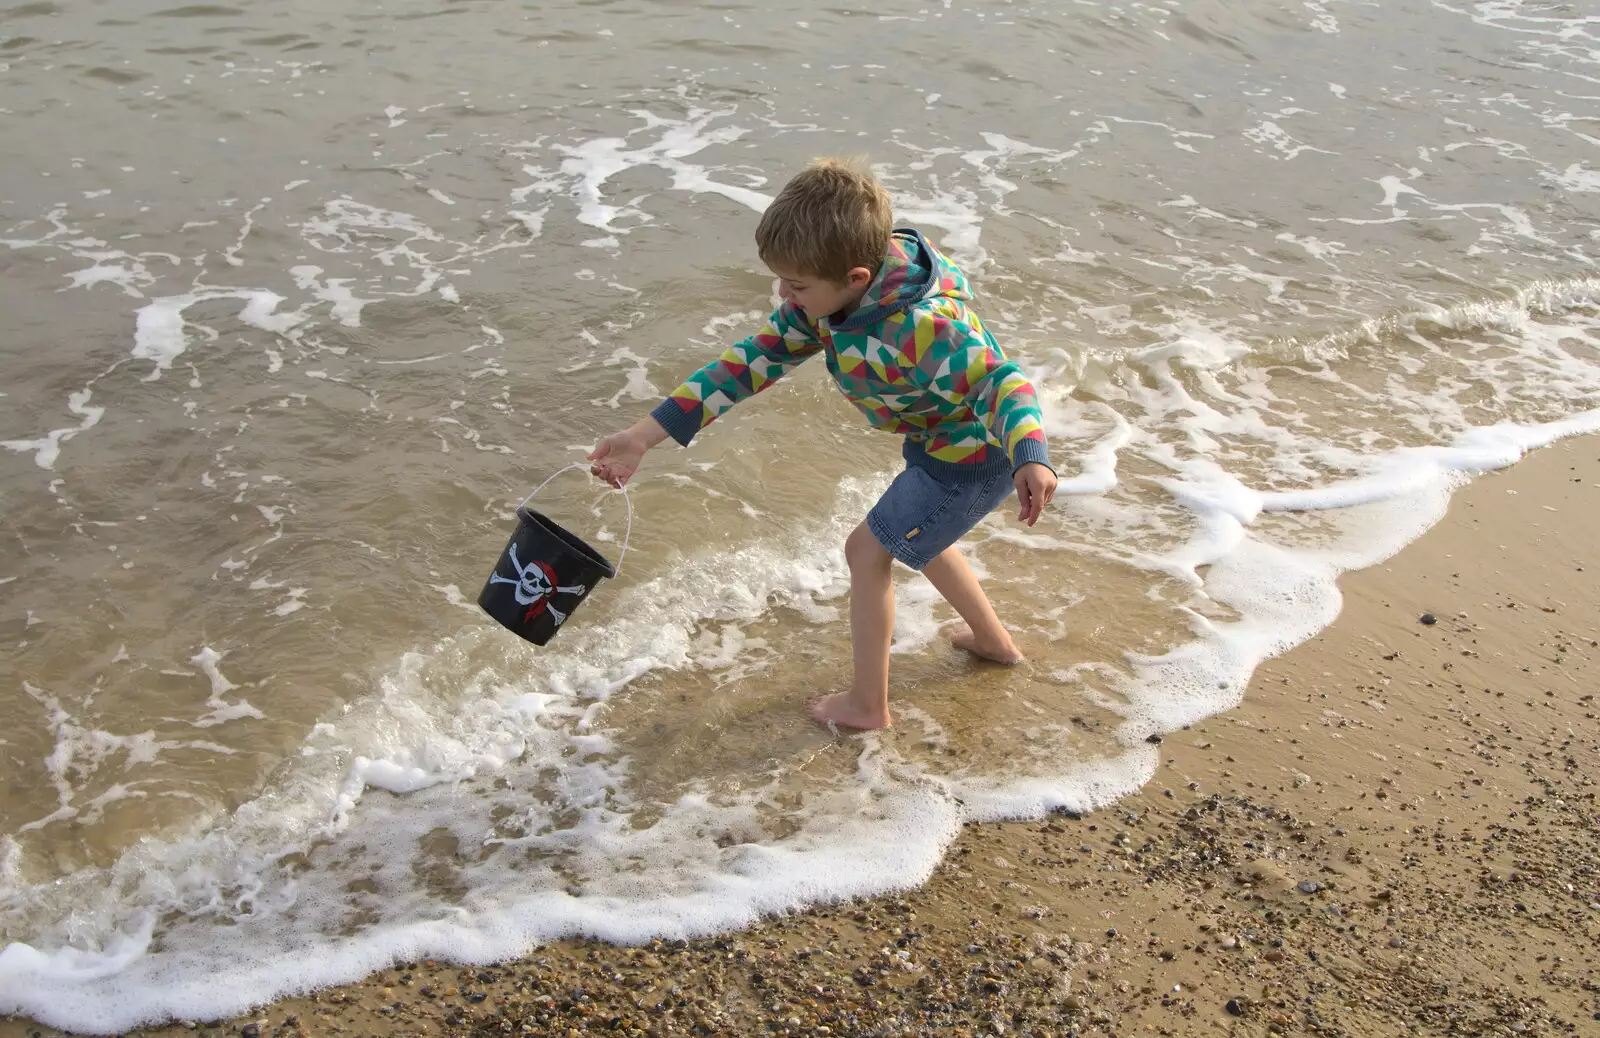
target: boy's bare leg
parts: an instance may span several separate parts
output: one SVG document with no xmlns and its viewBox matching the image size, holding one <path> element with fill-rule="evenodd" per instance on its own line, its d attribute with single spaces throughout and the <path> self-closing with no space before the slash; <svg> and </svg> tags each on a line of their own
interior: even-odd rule
<svg viewBox="0 0 1600 1038">
<path fill-rule="evenodd" d="M 854 663 L 851 690 L 822 697 L 811 704 L 811 714 L 816 720 L 861 729 L 881 729 L 893 723 L 887 703 L 889 660 L 895 610 L 892 576 L 892 558 L 863 523 L 846 539 L 845 552 L 851 575 L 851 631 Z"/>
<path fill-rule="evenodd" d="M 999 620 L 991 604 L 968 563 L 956 547 L 952 546 L 944 551 L 925 567 L 922 572 L 965 622 L 965 626 L 951 635 L 952 645 L 994 662 L 1016 664 L 1024 658 Z"/>
</svg>

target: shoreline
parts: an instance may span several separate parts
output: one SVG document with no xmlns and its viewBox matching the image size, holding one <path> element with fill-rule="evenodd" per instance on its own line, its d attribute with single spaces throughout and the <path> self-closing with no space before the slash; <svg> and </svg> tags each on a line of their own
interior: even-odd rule
<svg viewBox="0 0 1600 1038">
<path fill-rule="evenodd" d="M 619 947 L 588 941 L 558 941 L 521 960 L 485 968 L 418 963 L 223 1021 L 138 1029 L 140 1035 L 631 1035 L 1212 1034 L 1564 1034 L 1600 1027 L 1600 707 L 1592 693 L 1600 651 L 1600 550 L 1584 521 L 1600 500 L 1600 436 L 1561 440 L 1455 492 L 1447 517 L 1384 564 L 1342 576 L 1343 611 L 1328 629 L 1257 670 L 1240 707 L 1163 738 L 1159 772 L 1141 792 L 1090 815 L 968 825 L 923 888 L 782 917 L 715 939 Z M 5 1019 L 0 1037 L 62 1034 L 22 1019 Z"/>
</svg>

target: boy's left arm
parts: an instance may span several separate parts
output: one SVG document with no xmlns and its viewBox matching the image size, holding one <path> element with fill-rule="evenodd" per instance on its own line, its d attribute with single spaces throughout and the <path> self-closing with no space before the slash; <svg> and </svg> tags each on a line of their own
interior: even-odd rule
<svg viewBox="0 0 1600 1038">
<path fill-rule="evenodd" d="M 1006 357 L 975 315 L 968 314 L 968 320 L 945 319 L 920 359 L 918 369 L 930 389 L 953 403 L 964 403 L 1003 446 L 1010 460 L 1021 507 L 1020 519 L 1031 527 L 1054 496 L 1058 479 L 1050 463 L 1041 414 L 1033 385 L 1017 363 Z M 925 315 L 918 321 L 934 322 L 933 315 Z M 926 339 L 919 326 L 918 342 Z"/>
</svg>

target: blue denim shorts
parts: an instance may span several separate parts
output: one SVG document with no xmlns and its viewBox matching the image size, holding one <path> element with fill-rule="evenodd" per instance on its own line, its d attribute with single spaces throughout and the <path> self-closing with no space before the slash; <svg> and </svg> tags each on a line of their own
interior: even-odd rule
<svg viewBox="0 0 1600 1038">
<path fill-rule="evenodd" d="M 873 535 L 893 557 L 914 570 L 920 570 L 955 543 L 1015 491 L 1011 472 L 1002 468 L 987 479 L 973 482 L 947 482 L 912 464 L 896 478 L 868 514 L 866 522 Z"/>
</svg>

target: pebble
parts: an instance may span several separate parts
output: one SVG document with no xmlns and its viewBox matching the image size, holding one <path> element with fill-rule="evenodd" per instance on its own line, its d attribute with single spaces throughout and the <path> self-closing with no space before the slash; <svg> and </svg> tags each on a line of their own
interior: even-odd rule
<svg viewBox="0 0 1600 1038">
<path fill-rule="evenodd" d="M 1402 948 L 1406 947 L 1406 943 L 1402 938 L 1394 937 L 1388 941 L 1388 946 L 1391 948 Z"/>
<path fill-rule="evenodd" d="M 1229 999 L 1225 1005 L 1225 1010 L 1232 1016 L 1239 1017 L 1244 1015 L 1244 1008 L 1240 1001 L 1236 999 Z"/>
<path fill-rule="evenodd" d="M 1298 883 L 1297 888 L 1302 894 L 1314 894 L 1318 892 L 1322 889 L 1321 884 L 1313 880 L 1304 880 Z"/>
<path fill-rule="evenodd" d="M 1236 938 L 1232 937 L 1227 937 L 1220 942 L 1220 946 L 1226 950 L 1233 950 L 1238 946 L 1238 942 Z"/>
<path fill-rule="evenodd" d="M 1430 626 L 1437 623 L 1437 617 L 1431 613 L 1425 613 L 1418 619 L 1421 624 Z"/>
</svg>

